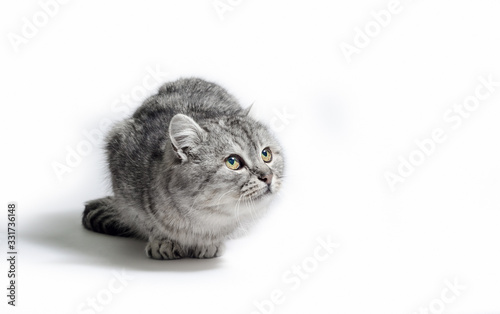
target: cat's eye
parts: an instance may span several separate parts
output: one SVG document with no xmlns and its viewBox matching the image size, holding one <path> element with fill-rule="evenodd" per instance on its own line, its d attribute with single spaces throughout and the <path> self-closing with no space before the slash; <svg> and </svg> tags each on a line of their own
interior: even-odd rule
<svg viewBox="0 0 500 314">
<path fill-rule="evenodd" d="M 262 149 L 261 156 L 264 162 L 268 163 L 272 161 L 272 153 L 270 149 L 268 148 Z"/>
<path fill-rule="evenodd" d="M 242 162 L 238 156 L 230 156 L 226 158 L 225 163 L 228 168 L 232 170 L 237 170 L 241 168 L 242 164 Z"/>
</svg>

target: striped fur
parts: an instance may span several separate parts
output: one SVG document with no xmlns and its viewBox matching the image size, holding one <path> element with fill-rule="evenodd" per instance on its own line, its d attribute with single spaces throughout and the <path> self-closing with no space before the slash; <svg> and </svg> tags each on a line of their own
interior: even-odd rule
<svg viewBox="0 0 500 314">
<path fill-rule="evenodd" d="M 124 225 L 123 221 L 119 220 L 117 215 L 112 205 L 112 196 L 99 199 L 93 200 L 86 203 L 82 218 L 82 223 L 85 228 L 89 230 L 105 234 L 117 236 L 128 237 L 134 236 L 131 228 Z"/>
<path fill-rule="evenodd" d="M 247 115 L 232 95 L 218 85 L 200 79 L 190 78 L 168 83 L 160 88 L 158 94 L 147 99 L 131 117 L 115 125 L 107 137 L 106 148 L 114 195 L 87 202 L 81 223 L 89 230 L 112 235 L 131 236 L 147 240 L 146 254 L 153 259 L 174 259 L 186 257 L 209 258 L 223 255 L 224 242 L 245 230 L 264 214 L 270 203 L 281 186 L 284 169 L 284 160 L 281 146 L 265 126 Z M 226 157 L 237 154 L 242 160 L 242 169 L 232 170 L 225 165 Z M 272 161 L 264 162 L 261 155 L 263 148 L 270 148 L 273 156 Z"/>
</svg>

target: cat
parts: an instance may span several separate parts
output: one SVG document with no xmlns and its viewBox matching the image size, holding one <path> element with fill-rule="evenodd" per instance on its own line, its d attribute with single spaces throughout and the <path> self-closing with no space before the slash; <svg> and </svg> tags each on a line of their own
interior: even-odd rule
<svg viewBox="0 0 500 314">
<path fill-rule="evenodd" d="M 183 78 L 163 85 L 159 88 L 158 93 L 146 99 L 131 117 L 114 125 L 106 139 L 107 158 L 114 195 L 89 201 L 85 205 L 82 220 L 84 228 L 97 232 L 112 235 L 131 237 L 147 240 L 146 255 L 152 259 L 211 258 L 223 255 L 225 241 L 239 235 L 265 213 L 281 187 L 284 174 L 284 159 L 282 147 L 266 126 L 249 116 L 249 108 L 243 109 L 235 98 L 219 85 L 197 78 Z"/>
</svg>

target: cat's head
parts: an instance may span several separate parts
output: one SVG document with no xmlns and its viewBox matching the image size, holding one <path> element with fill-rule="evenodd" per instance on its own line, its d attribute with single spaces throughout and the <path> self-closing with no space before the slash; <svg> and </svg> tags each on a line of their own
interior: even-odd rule
<svg viewBox="0 0 500 314">
<path fill-rule="evenodd" d="M 207 120 L 196 121 L 190 117 L 179 113 L 173 117 L 169 126 L 169 135 L 172 146 L 165 148 L 171 150 L 174 161 L 171 167 L 170 191 L 180 201 L 187 202 L 193 204 L 193 208 L 209 208 L 213 210 L 230 211 L 241 205 L 249 204 L 254 207 L 266 204 L 281 188 L 284 169 L 284 159 L 281 146 L 265 125 L 244 114 L 239 115 L 225 116 Z"/>
</svg>

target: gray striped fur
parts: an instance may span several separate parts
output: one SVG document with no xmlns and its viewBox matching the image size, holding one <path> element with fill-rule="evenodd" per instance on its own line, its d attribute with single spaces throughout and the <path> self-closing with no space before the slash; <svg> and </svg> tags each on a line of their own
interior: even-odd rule
<svg viewBox="0 0 500 314">
<path fill-rule="evenodd" d="M 264 125 L 247 115 L 233 96 L 220 86 L 197 78 L 190 78 L 168 83 L 160 88 L 157 94 L 147 99 L 131 117 L 115 125 L 107 137 L 107 155 L 114 195 L 87 202 L 82 220 L 83 224 L 89 230 L 113 235 L 137 237 L 148 241 L 146 252 L 149 257 L 156 259 L 175 259 L 184 257 L 209 258 L 222 255 L 224 241 L 244 231 L 265 212 L 270 202 L 281 186 L 284 168 L 284 162 L 281 146 Z M 244 160 L 244 166 L 238 170 L 230 170 L 225 163 L 225 158 L 235 153 Z M 270 163 L 263 162 L 261 152 L 266 147 L 270 148 L 273 157 Z M 264 179 L 272 175 L 271 185 Z"/>
</svg>

